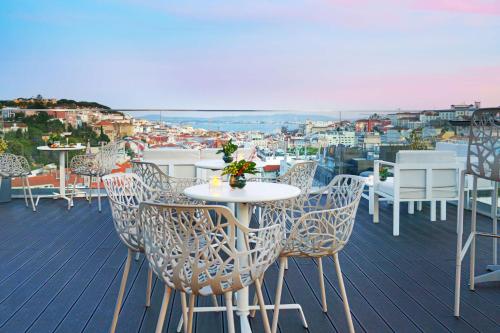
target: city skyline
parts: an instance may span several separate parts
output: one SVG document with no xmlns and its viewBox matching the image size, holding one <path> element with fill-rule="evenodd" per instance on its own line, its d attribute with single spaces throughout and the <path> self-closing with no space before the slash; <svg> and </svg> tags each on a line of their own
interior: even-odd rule
<svg viewBox="0 0 500 333">
<path fill-rule="evenodd" d="M 114 108 L 251 109 L 337 111 L 362 113 L 366 110 L 399 110 L 443 109 L 452 104 L 480 102 L 486 107 L 500 105 L 500 44 L 496 41 L 500 31 L 500 3 L 486 0 L 376 1 L 315 0 L 311 1 L 254 1 L 250 3 L 217 0 L 209 4 L 193 0 L 181 2 L 143 1 L 116 1 L 39 2 L 31 0 L 22 2 L 7 1 L 0 4 L 0 28 L 6 49 L 0 55 L 0 99 L 39 94 L 49 97 L 96 101 Z"/>
</svg>

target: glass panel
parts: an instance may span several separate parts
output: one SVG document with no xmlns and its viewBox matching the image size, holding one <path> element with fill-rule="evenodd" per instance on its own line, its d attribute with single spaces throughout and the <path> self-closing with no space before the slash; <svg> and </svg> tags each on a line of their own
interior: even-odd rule
<svg viewBox="0 0 500 333">
<path fill-rule="evenodd" d="M 373 115 L 352 114 L 348 119 L 335 112 L 331 113 L 262 111 L 128 110 L 124 111 L 116 110 L 81 109 L 69 110 L 24 110 L 6 107 L 2 111 L 1 132 L 8 145 L 8 152 L 26 157 L 31 167 L 29 181 L 35 196 L 58 192 L 63 174 L 66 192 L 71 193 L 75 184 L 76 195 L 82 196 L 97 188 L 96 182 L 88 177 L 73 175 L 69 167 L 72 158 L 78 154 L 97 153 L 104 143 L 127 139 L 130 143 L 120 150 L 118 162 L 112 172 L 130 171 L 130 158 L 151 160 L 160 163 L 162 169 L 172 175 L 185 176 L 201 176 L 194 166 L 197 159 L 222 159 L 216 152 L 230 137 L 241 148 L 234 158 L 248 158 L 253 148 L 256 160 L 261 160 L 266 165 L 261 170 L 263 177 L 276 177 L 298 160 L 317 160 L 319 165 L 315 177 L 314 186 L 327 185 L 336 174 L 343 173 L 368 176 L 372 173 L 375 159 L 394 162 L 398 151 L 412 149 L 431 149 L 455 151 L 460 162 L 466 163 L 468 122 L 463 120 L 458 121 L 426 119 L 410 113 Z M 491 205 L 491 187 L 485 188 L 481 182 L 479 197 L 479 210 L 487 211 Z M 23 197 L 22 182 L 21 178 L 12 178 L 12 196 Z M 48 145 L 55 148 L 76 148 L 62 153 L 56 149 L 39 148 Z M 209 170 L 203 173 L 204 178 L 219 173 Z M 60 173 L 61 157 L 64 161 L 64 173 Z"/>
</svg>

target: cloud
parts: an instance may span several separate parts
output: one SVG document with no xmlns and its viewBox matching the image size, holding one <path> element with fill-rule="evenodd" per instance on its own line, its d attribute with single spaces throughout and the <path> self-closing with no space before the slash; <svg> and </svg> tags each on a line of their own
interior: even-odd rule
<svg viewBox="0 0 500 333">
<path fill-rule="evenodd" d="M 500 15 L 500 1 L 496 0 L 418 0 L 413 3 L 414 8 L 431 11 L 438 11 L 459 13 L 487 15 Z"/>
</svg>

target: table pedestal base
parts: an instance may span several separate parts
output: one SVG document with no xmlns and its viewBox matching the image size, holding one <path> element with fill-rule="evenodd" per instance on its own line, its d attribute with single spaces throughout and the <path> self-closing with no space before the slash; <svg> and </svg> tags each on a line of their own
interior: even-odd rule
<svg viewBox="0 0 500 333">
<path fill-rule="evenodd" d="M 308 329 L 308 325 L 304 314 L 302 308 L 299 304 L 280 304 L 280 310 L 298 310 L 304 328 Z M 202 313 L 211 312 L 222 312 L 227 310 L 225 306 L 220 306 L 216 307 L 195 307 L 194 312 Z M 239 315 L 240 319 L 240 324 L 241 332 L 251 332 L 251 328 L 249 322 L 248 316 Z M 181 333 L 183 324 L 183 319 L 181 315 L 177 328 L 177 332 Z M 259 311 L 260 307 L 257 305 L 248 306 L 248 310 L 255 310 Z M 266 305 L 265 308 L 266 310 L 270 311 L 274 310 L 274 305 Z M 240 309 L 233 309 L 238 313 Z"/>
<path fill-rule="evenodd" d="M 67 200 L 70 205 L 73 206 L 73 203 L 71 202 L 71 198 L 68 197 L 64 194 L 62 194 L 57 192 L 53 192 L 53 194 L 41 195 L 37 196 L 36 203 L 35 201 L 35 206 L 39 206 L 38 205 L 40 198 L 48 198 L 59 199 L 63 199 Z"/>
</svg>

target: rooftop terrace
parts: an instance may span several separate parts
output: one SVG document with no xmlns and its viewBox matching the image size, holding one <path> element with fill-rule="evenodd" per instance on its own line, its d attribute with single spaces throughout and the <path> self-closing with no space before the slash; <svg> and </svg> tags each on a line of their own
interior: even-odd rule
<svg viewBox="0 0 500 333">
<path fill-rule="evenodd" d="M 107 332 L 111 321 L 127 249 L 118 239 L 113 227 L 109 206 L 105 202 L 102 213 L 98 213 L 96 202 L 89 207 L 83 200 L 76 201 L 73 209 L 68 212 L 64 201 L 42 200 L 36 213 L 25 207 L 21 199 L 0 206 L 0 332 Z M 448 205 L 448 221 L 429 222 L 429 206 L 424 206 L 424 211 L 409 215 L 401 209 L 401 236 L 392 237 L 392 212 L 386 204 L 381 205 L 381 224 L 373 224 L 368 213 L 367 201 L 363 199 L 358 211 L 357 220 L 351 240 L 345 250 L 339 253 L 356 332 L 500 332 L 500 291 L 498 283 L 482 284 L 473 293 L 463 286 L 461 319 L 453 317 L 453 291 L 455 260 L 455 234 L 456 207 Z M 347 329 L 333 264 L 329 258 L 325 263 L 325 269 L 329 312 L 322 314 L 315 261 L 308 259 L 291 259 L 286 273 L 283 302 L 297 302 L 302 305 L 309 324 L 309 332 L 345 332 Z M 153 332 L 156 324 L 164 286 L 154 281 L 152 305 L 148 310 L 144 306 L 144 293 L 146 286 L 147 264 L 142 256 L 132 267 L 126 296 L 118 324 L 118 332 Z M 196 333 L 226 331 L 224 314 L 209 313 L 196 315 L 195 328 Z M 280 313 L 280 332 L 305 332 L 296 312 L 288 310 Z M 169 307 L 164 332 L 174 332 L 180 316 L 179 296 L 175 295 Z M 491 253 L 491 241 L 485 239 L 478 242 L 477 272 L 483 271 Z M 271 303 L 274 294 L 278 270 L 275 265 L 266 272 L 265 291 L 266 302 Z M 260 315 L 251 321 L 254 332 L 263 332 Z M 478 220 L 479 229 L 490 230 L 490 220 L 480 216 Z M 210 298 L 198 298 L 199 305 L 211 303 Z"/>
</svg>

